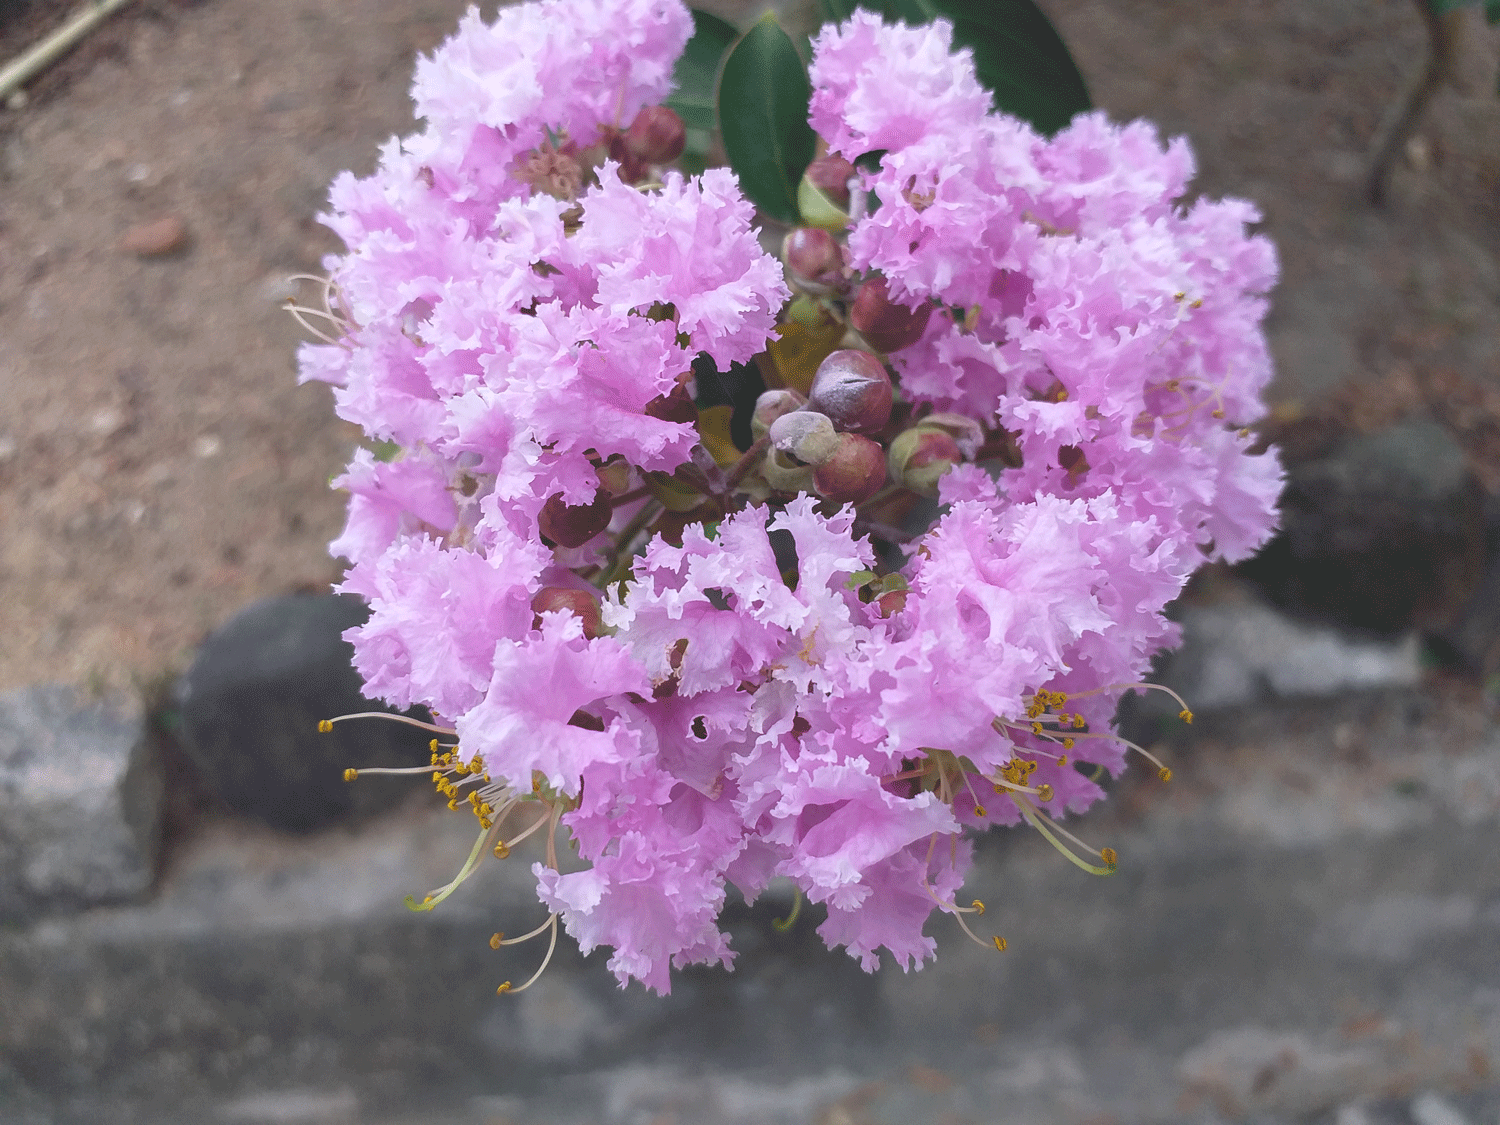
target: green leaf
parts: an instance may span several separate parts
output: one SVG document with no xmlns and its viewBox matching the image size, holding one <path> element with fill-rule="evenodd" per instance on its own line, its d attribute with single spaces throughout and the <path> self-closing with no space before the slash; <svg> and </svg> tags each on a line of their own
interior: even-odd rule
<svg viewBox="0 0 1500 1125">
<path fill-rule="evenodd" d="M 738 36 L 737 30 L 729 23 L 710 13 L 693 8 L 694 31 L 674 69 L 675 90 L 665 103 L 681 117 L 689 130 L 710 131 L 715 128 L 715 90 L 720 63 L 726 51 Z"/>
<path fill-rule="evenodd" d="M 862 6 L 855 0 L 818 0 L 818 6 L 823 23 L 841 23 L 849 19 L 855 10 Z"/>
<path fill-rule="evenodd" d="M 814 155 L 816 138 L 807 121 L 811 87 L 794 43 L 770 11 L 733 46 L 723 64 L 718 93 L 719 124 L 726 154 L 745 194 L 766 214 L 789 225 L 798 222 L 797 187 L 804 172 Z"/>
<path fill-rule="evenodd" d="M 1060 35 L 1032 0 L 891 0 L 899 15 L 909 23 L 925 23 L 942 16 L 954 24 L 954 44 L 972 49 L 977 78 L 992 93 L 994 108 L 1026 120 L 1046 135 L 1063 128 L 1078 113 L 1093 108 L 1086 84 Z"/>
</svg>

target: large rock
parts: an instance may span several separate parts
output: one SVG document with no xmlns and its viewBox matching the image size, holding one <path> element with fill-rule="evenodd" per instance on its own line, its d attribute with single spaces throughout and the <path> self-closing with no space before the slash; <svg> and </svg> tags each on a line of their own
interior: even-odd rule
<svg viewBox="0 0 1500 1125">
<path fill-rule="evenodd" d="M 368 609 L 359 599 L 332 595 L 289 595 L 259 602 L 244 610 L 207 639 L 175 690 L 182 744 L 216 793 L 235 810 L 283 831 L 307 831 L 391 805 L 411 791 L 410 779 L 375 776 L 349 785 L 342 778 L 347 767 L 422 765 L 428 761 L 429 734 L 406 724 L 369 720 L 337 724 L 331 733 L 318 733 L 318 721 L 357 712 L 390 710 L 363 697 L 361 679 L 352 664 L 352 648 L 341 633 L 366 621 Z"/>
<path fill-rule="evenodd" d="M 1448 431 L 1434 421 L 1415 418 L 1369 434 L 1351 435 L 1314 459 L 1290 464 L 1282 502 L 1282 534 L 1241 570 L 1284 607 L 1384 633 L 1411 627 L 1437 627 L 1455 618 L 1477 581 L 1483 557 L 1482 491 L 1467 469 L 1463 452 Z"/>
<path fill-rule="evenodd" d="M 90 702 L 63 685 L 41 685 L 0 696 L 0 921 L 16 921 L 39 913 L 131 899 L 151 888 L 159 841 L 162 786 L 160 765 L 148 743 L 142 707 L 134 701 Z"/>
</svg>

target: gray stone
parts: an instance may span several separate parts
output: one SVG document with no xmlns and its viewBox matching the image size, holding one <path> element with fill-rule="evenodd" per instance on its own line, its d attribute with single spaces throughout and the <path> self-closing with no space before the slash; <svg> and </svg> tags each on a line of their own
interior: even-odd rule
<svg viewBox="0 0 1500 1125">
<path fill-rule="evenodd" d="M 141 705 L 130 700 L 91 701 L 62 685 L 42 685 L 0 696 L 0 920 L 12 921 L 44 912 L 132 899 L 151 888 L 160 835 L 162 784 L 160 763 L 149 744 Z"/>
<path fill-rule="evenodd" d="M 341 633 L 366 621 L 369 611 L 361 599 L 328 595 L 289 595 L 252 604 L 207 638 L 174 692 L 183 747 L 216 792 L 233 809 L 280 830 L 308 831 L 391 806 L 411 790 L 404 780 L 373 775 L 352 785 L 342 780 L 346 767 L 425 765 L 431 734 L 404 724 L 370 720 L 338 724 L 331 733 L 318 733 L 318 721 L 341 715 L 390 709 L 362 697 L 362 681 L 352 665 L 353 650 Z M 428 718 L 419 708 L 412 715 Z"/>
<path fill-rule="evenodd" d="M 1445 622 L 1455 614 L 1478 580 L 1484 549 L 1481 489 L 1466 468 L 1464 453 L 1447 430 L 1431 420 L 1417 419 L 1396 424 L 1374 433 L 1348 436 L 1318 458 L 1288 465 L 1288 482 L 1281 501 L 1282 533 L 1243 569 L 1279 605 L 1381 632 Z"/>
<path fill-rule="evenodd" d="M 1413 1099 L 1410 1107 L 1412 1120 L 1417 1125 L 1471 1125 L 1467 1117 L 1448 1101 L 1433 1091 L 1425 1091 Z"/>
<path fill-rule="evenodd" d="M 584 959 L 566 939 L 538 988 L 497 998 L 495 984 L 528 977 L 544 953 L 540 942 L 492 952 L 490 933 L 529 929 L 543 918 L 530 869 L 536 850 L 486 865 L 434 913 L 409 914 L 400 898 L 445 883 L 473 843 L 472 817 L 437 807 L 404 809 L 376 823 L 291 839 L 248 825 L 221 825 L 184 845 L 152 900 L 0 931 L 0 1120 L 15 1120 L 20 1090 L 54 1122 L 356 1121 L 364 1125 L 494 1125 L 495 1121 L 627 1125 L 670 1119 L 680 1125 L 934 1125 L 942 1121 L 1120 1122 L 1326 1122 L 1367 1108 L 1369 1125 L 1413 1125 L 1412 1093 L 1431 1090 L 1477 1125 L 1496 1121 L 1500 1094 L 1472 1061 L 1500 1058 L 1500 869 L 1487 862 L 1500 821 L 1500 732 L 1456 705 L 1429 705 L 1420 691 L 1371 696 L 1199 721 L 1191 745 L 1171 753 L 1173 785 L 1143 779 L 1070 828 L 1122 857 L 1114 878 L 1087 878 L 1024 829 L 981 840 L 967 890 L 990 903 L 979 932 L 1007 936 L 1007 952 L 971 945 L 948 916 L 929 923 L 940 957 L 921 972 L 865 976 L 846 955 L 821 949 L 812 908 L 785 934 L 771 927 L 786 901 L 731 907 L 725 921 L 739 956 L 735 973 L 697 968 L 675 974 L 670 998 L 617 987 L 600 952 Z"/>
<path fill-rule="evenodd" d="M 1244 706 L 1275 698 L 1329 697 L 1347 692 L 1417 685 L 1422 675 L 1420 641 L 1412 634 L 1392 643 L 1350 636 L 1333 627 L 1297 621 L 1256 601 L 1238 601 L 1210 606 L 1188 606 L 1181 611 L 1184 645 L 1163 662 L 1158 680 L 1181 694 L 1195 711 L 1207 712 Z"/>
</svg>

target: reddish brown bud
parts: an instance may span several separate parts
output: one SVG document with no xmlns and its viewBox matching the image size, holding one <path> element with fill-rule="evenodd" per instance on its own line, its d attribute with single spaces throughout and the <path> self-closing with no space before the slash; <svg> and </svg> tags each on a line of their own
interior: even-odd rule
<svg viewBox="0 0 1500 1125">
<path fill-rule="evenodd" d="M 908 590 L 893 590 L 880 595 L 875 602 L 882 618 L 888 618 L 900 612 L 904 609 L 908 594 Z"/>
<path fill-rule="evenodd" d="M 869 352 L 852 349 L 841 349 L 830 354 L 819 365 L 809 392 L 809 408 L 827 415 L 838 430 L 863 433 L 875 432 L 884 427 L 889 419 L 893 401 L 893 391 L 891 381 L 883 363 Z"/>
<path fill-rule="evenodd" d="M 824 498 L 839 504 L 858 504 L 875 495 L 886 482 L 885 452 L 877 442 L 853 433 L 840 433 L 838 450 L 814 470 L 814 486 L 817 493 Z"/>
<path fill-rule="evenodd" d="M 685 384 L 678 383 L 667 394 L 658 396 L 645 405 L 643 412 L 648 416 L 666 421 L 691 424 L 697 421 L 698 413 L 692 397 Z"/>
<path fill-rule="evenodd" d="M 765 435 L 777 418 L 801 409 L 806 403 L 806 397 L 791 387 L 765 391 L 758 397 L 751 421 L 752 437 L 758 439 Z"/>
<path fill-rule="evenodd" d="M 804 289 L 827 290 L 842 280 L 845 263 L 840 245 L 827 230 L 811 227 L 799 227 L 789 232 L 784 238 L 782 248 L 782 260 L 790 274 L 793 283 Z"/>
<path fill-rule="evenodd" d="M 599 603 L 588 591 L 567 587 L 550 586 L 541 588 L 530 602 L 535 615 L 532 628 L 540 628 L 540 615 L 545 612 L 563 610 L 569 611 L 581 619 L 585 636 L 591 639 L 598 635 L 601 623 Z"/>
<path fill-rule="evenodd" d="M 922 303 L 914 310 L 890 299 L 887 280 L 883 277 L 874 277 L 862 285 L 850 310 L 850 323 L 874 347 L 885 354 L 897 351 L 914 343 L 923 335 L 932 311 L 932 304 Z"/>
<path fill-rule="evenodd" d="M 854 166 L 842 157 L 830 154 L 813 161 L 804 174 L 806 179 L 821 192 L 832 204 L 847 212 L 850 202 L 849 182 L 855 173 Z"/>
<path fill-rule="evenodd" d="M 685 147 L 686 133 L 683 121 L 675 112 L 666 106 L 657 105 L 641 108 L 624 136 L 625 147 L 638 159 L 649 164 L 665 164 L 678 158 Z"/>
<path fill-rule="evenodd" d="M 612 505 L 608 495 L 601 490 L 589 505 L 567 505 L 559 492 L 548 499 L 539 515 L 538 522 L 541 534 L 556 544 L 568 548 L 575 548 L 583 545 L 606 528 L 612 516 Z"/>
</svg>

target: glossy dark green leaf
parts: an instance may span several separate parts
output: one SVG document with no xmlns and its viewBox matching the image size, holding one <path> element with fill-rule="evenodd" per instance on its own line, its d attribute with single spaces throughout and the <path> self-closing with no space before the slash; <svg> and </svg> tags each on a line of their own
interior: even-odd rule
<svg viewBox="0 0 1500 1125">
<path fill-rule="evenodd" d="M 694 32 L 674 70 L 675 91 L 664 103 L 677 112 L 689 129 L 707 131 L 715 129 L 715 93 L 719 67 L 725 53 L 738 36 L 737 30 L 729 23 L 710 13 L 693 8 Z"/>
<path fill-rule="evenodd" d="M 806 119 L 811 92 L 806 70 L 793 42 L 776 21 L 774 13 L 768 13 L 733 46 L 724 61 L 718 88 L 719 125 L 726 155 L 746 195 L 766 214 L 785 223 L 798 222 L 796 195 L 798 183 L 814 154 L 816 138 Z"/>
<path fill-rule="evenodd" d="M 888 0 L 902 19 L 917 25 L 943 16 L 954 24 L 954 45 L 972 48 L 978 80 L 991 91 L 995 108 L 1026 120 L 1043 133 L 1052 134 L 1067 124 L 1077 113 L 1093 108 L 1086 84 L 1061 37 L 1033 0 Z"/>
</svg>

